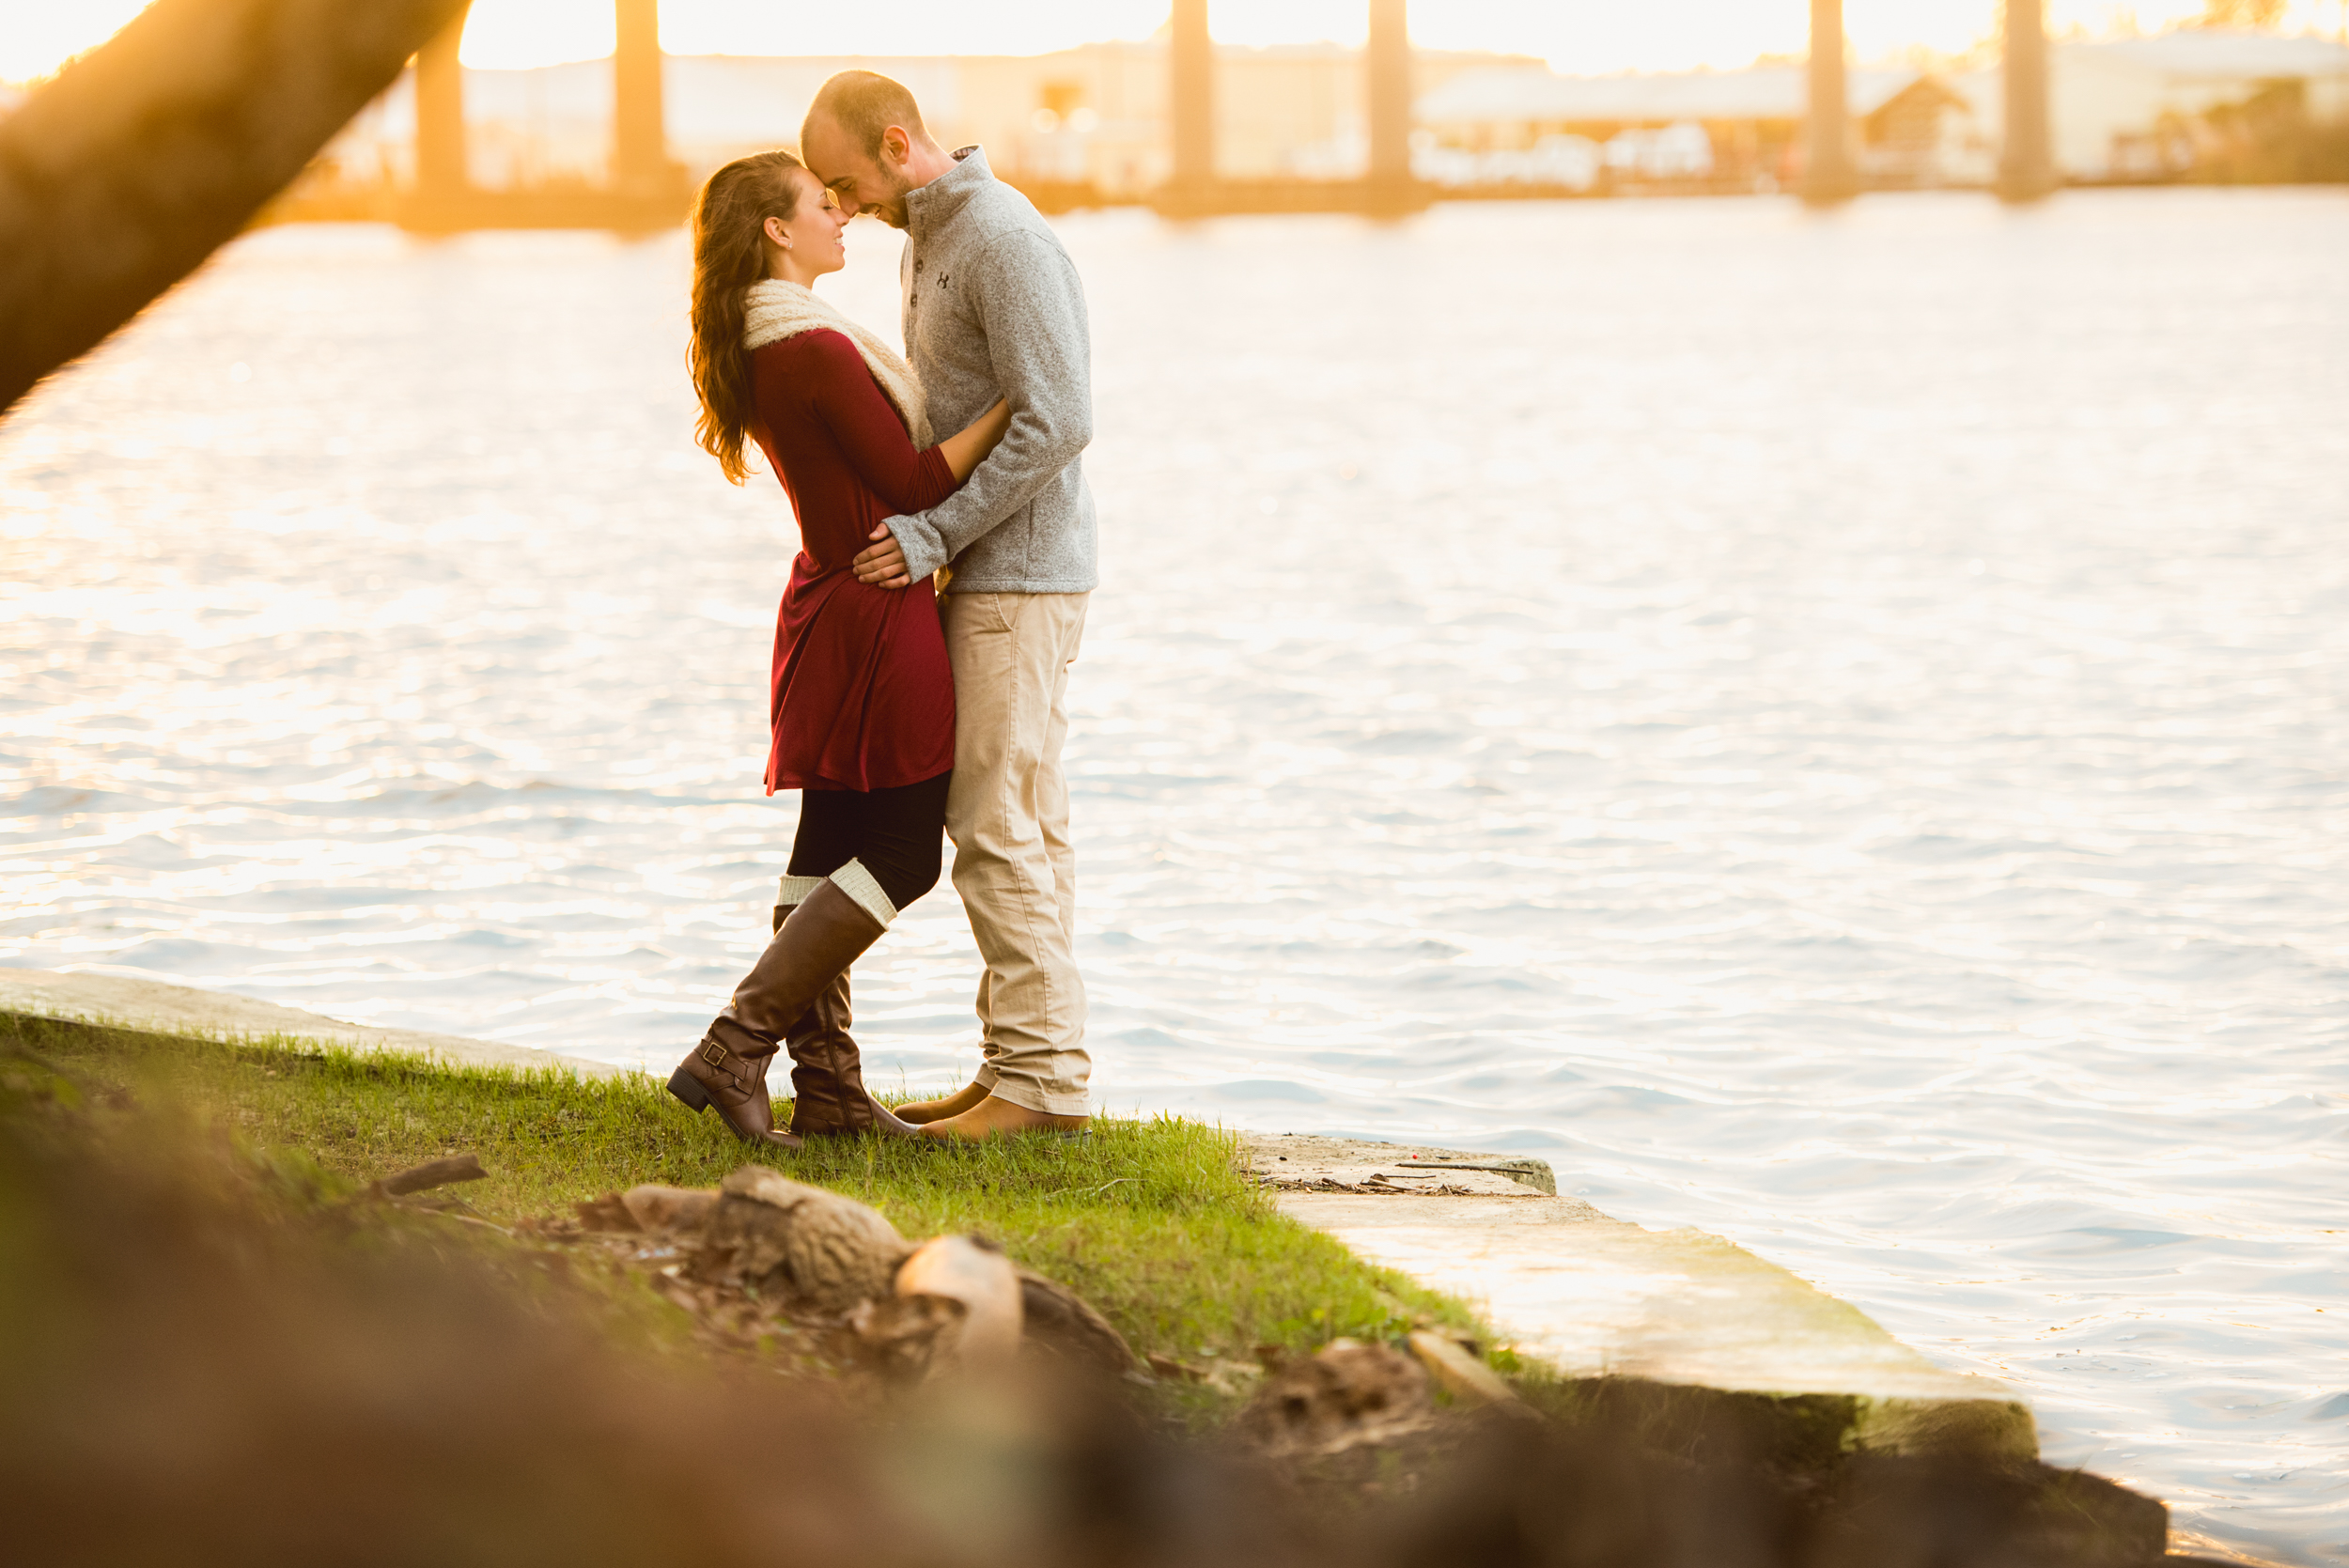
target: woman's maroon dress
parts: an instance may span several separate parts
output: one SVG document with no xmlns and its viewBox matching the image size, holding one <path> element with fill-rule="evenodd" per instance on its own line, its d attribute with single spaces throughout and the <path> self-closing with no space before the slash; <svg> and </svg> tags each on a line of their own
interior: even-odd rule
<svg viewBox="0 0 2349 1568">
<path fill-rule="evenodd" d="M 772 665 L 770 709 L 773 737 L 765 780 L 769 794 L 780 789 L 876 790 L 920 783 L 950 770 L 954 760 L 955 695 L 934 590 L 927 578 L 897 591 L 860 583 L 849 566 L 884 518 L 935 507 L 958 486 L 938 447 L 915 451 L 904 424 L 846 334 L 820 329 L 786 337 L 753 352 L 754 435 L 792 502 L 802 541 L 781 603 Z"/>
</svg>

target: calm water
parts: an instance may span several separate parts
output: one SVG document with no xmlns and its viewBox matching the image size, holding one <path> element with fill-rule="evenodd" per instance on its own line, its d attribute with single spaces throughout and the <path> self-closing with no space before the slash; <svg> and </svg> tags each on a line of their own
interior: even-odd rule
<svg viewBox="0 0 2349 1568">
<path fill-rule="evenodd" d="M 1628 1219 L 1719 1230 L 1851 1299 L 1943 1363 L 2008 1380 L 2039 1411 L 2049 1452 L 2164 1495 L 2185 1525 L 2296 1561 L 2349 1562 L 2349 1306 L 2341 1289 L 2349 974 L 2349 196 L 2168 193 L 2075 196 L 2019 216 L 1971 196 L 1878 198 L 1828 220 L 1764 200 L 1448 210 L 1399 228 L 1305 218 L 1169 228 L 1129 213 L 1065 221 L 1096 308 L 1105 571 L 1073 700 L 1083 921 L 1104 1099 L 1256 1126 L 1402 1136 L 1546 1155 L 1569 1188 Z M 759 797 L 765 660 L 793 532 L 771 479 L 732 491 L 690 443 L 679 241 L 495 235 L 429 245 L 374 229 L 299 229 L 252 238 L 0 429 L 0 963 L 159 975 L 363 1018 L 665 1066 L 761 942 L 793 805 Z M 868 1051 L 885 1079 L 945 1086 L 974 1062 L 968 931 L 941 891 L 860 971 Z M 894 235 L 862 224 L 834 299 L 894 328 Z"/>
</svg>

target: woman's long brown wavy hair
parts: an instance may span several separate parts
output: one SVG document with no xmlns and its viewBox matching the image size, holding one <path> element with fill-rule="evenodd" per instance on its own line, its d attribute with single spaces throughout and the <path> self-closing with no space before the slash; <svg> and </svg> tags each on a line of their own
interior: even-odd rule
<svg viewBox="0 0 2349 1568">
<path fill-rule="evenodd" d="M 712 174 L 698 194 L 691 224 L 693 250 L 689 365 L 701 406 L 696 427 L 698 444 L 716 457 L 727 480 L 739 486 L 749 472 L 742 451 L 752 416 L 748 357 L 743 348 L 745 317 L 744 291 L 766 275 L 763 225 L 770 215 L 788 222 L 795 214 L 800 187 L 792 175 L 805 166 L 790 151 L 771 150 L 736 159 Z"/>
</svg>

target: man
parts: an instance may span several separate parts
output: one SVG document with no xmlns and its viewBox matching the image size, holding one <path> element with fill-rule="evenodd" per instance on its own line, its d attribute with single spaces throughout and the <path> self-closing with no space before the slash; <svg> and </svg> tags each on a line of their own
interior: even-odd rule
<svg viewBox="0 0 2349 1568">
<path fill-rule="evenodd" d="M 1084 989 L 1074 958 L 1074 870 L 1063 756 L 1067 670 L 1078 652 L 1090 592 L 1097 583 L 1095 510 L 1080 462 L 1092 433 L 1087 317 L 1080 279 L 1055 235 L 1025 197 L 995 179 L 977 147 L 947 153 L 929 136 L 911 94 L 890 78 L 854 70 L 831 77 L 811 105 L 802 129 L 802 159 L 848 207 L 907 231 L 901 272 L 906 353 L 924 386 L 935 428 L 957 429 L 1003 397 L 1012 409 L 1008 434 L 950 499 L 928 512 L 887 519 L 854 565 L 860 580 L 894 588 L 950 567 L 941 609 L 957 704 L 957 744 L 945 822 L 956 849 L 953 876 L 986 966 L 977 995 L 985 1054 L 974 1082 L 949 1098 L 899 1109 L 929 1137 L 978 1140 L 1032 1129 L 1082 1129 L 1089 1114 Z"/>
</svg>

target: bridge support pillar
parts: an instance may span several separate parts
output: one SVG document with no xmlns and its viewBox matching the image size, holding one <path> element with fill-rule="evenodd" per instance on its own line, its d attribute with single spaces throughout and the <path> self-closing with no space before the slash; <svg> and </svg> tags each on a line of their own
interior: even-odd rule
<svg viewBox="0 0 2349 1568">
<path fill-rule="evenodd" d="M 2050 147 L 2048 58 L 2044 18 L 2044 0 L 2005 0 L 2003 24 L 2003 136 L 1998 180 L 1999 197 L 2011 202 L 2033 202 L 2051 193 L 2057 184 Z"/>
<path fill-rule="evenodd" d="M 614 60 L 614 112 L 611 182 L 615 193 L 627 197 L 658 197 L 669 194 L 678 181 L 666 151 L 661 53 L 659 31 L 658 0 L 615 0 L 616 35 Z"/>
<path fill-rule="evenodd" d="M 1413 101 L 1412 51 L 1408 34 L 1408 0 L 1371 0 L 1365 61 L 1369 151 L 1368 177 L 1376 202 L 1382 198 L 1409 200 L 1412 185 L 1409 141 Z"/>
<path fill-rule="evenodd" d="M 460 198 L 472 188 L 468 164 L 462 73 L 459 52 L 465 19 L 461 15 L 417 52 L 414 70 L 415 156 L 415 191 L 426 199 Z"/>
<path fill-rule="evenodd" d="M 1859 178 L 1851 147 L 1844 56 L 1845 43 L 1842 0 L 1812 0 L 1809 59 L 1809 104 L 1805 163 L 1800 189 L 1804 200 L 1814 205 L 1829 205 L 1848 200 L 1859 193 Z"/>
<path fill-rule="evenodd" d="M 1179 199 L 1202 200 L 1216 181 L 1216 148 L 1213 41 L 1209 31 L 1207 0 L 1174 0 L 1171 26 L 1170 50 L 1170 111 L 1172 170 L 1170 184 Z"/>
</svg>

